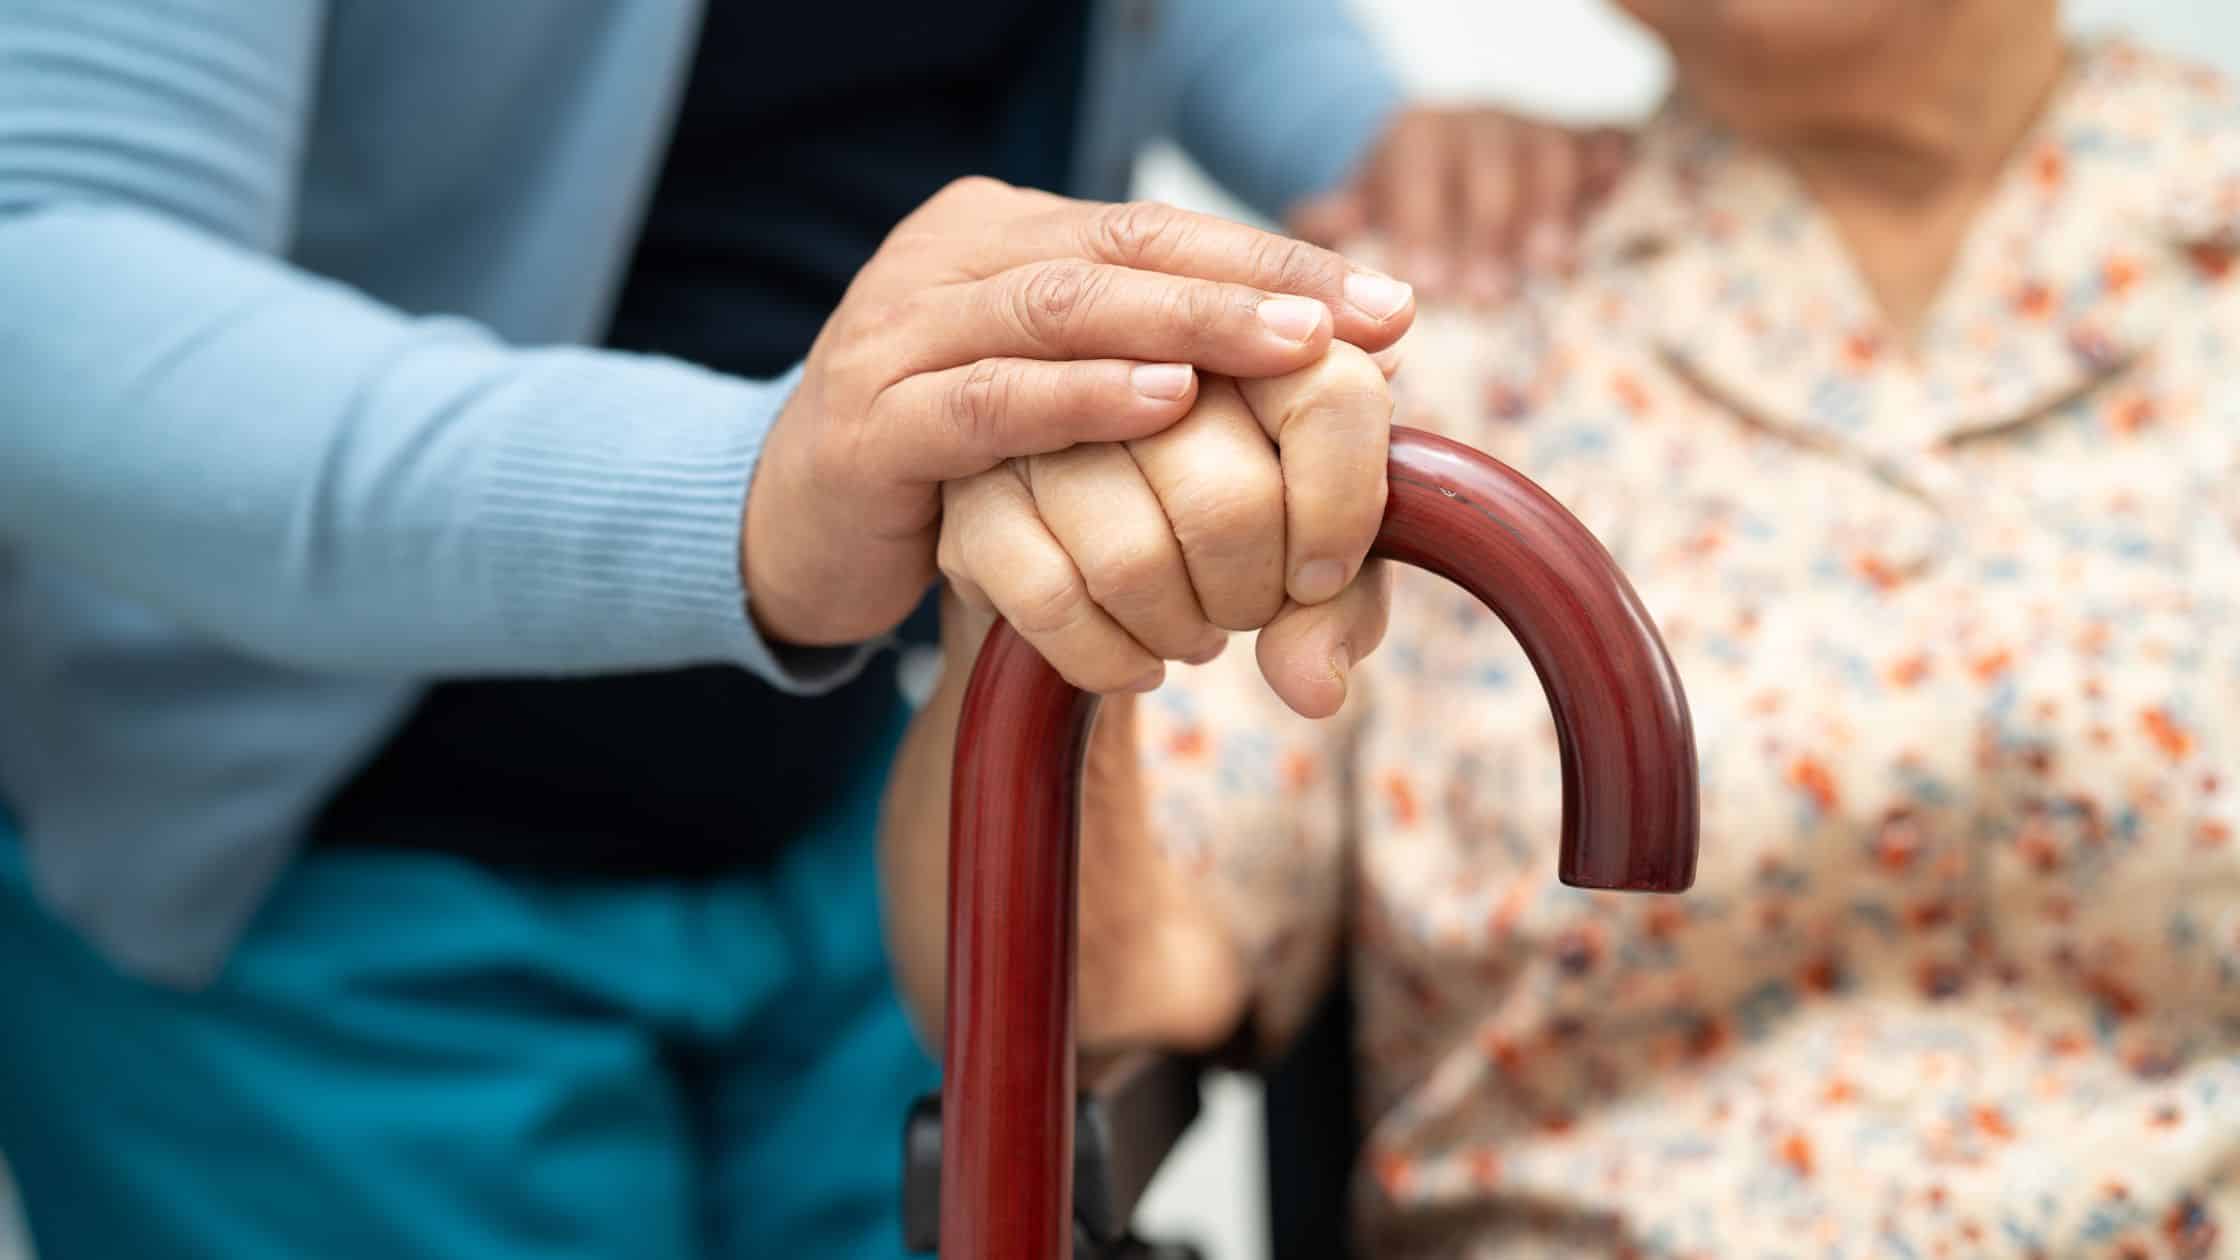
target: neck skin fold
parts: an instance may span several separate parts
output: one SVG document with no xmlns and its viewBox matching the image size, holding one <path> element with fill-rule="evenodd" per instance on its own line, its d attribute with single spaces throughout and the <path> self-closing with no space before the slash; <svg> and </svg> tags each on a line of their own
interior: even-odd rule
<svg viewBox="0 0 2240 1260">
<path fill-rule="evenodd" d="M 2069 59 L 2055 6 L 2042 0 L 2014 0 L 2009 4 L 1971 3 L 1937 6 L 1911 29 L 1894 33 L 1842 74 L 1784 90 L 1759 82 L 1748 92 L 1707 81 L 1691 84 L 1685 60 L 1681 67 L 1683 88 L 1724 124 L 1763 147 L 1794 170 L 1835 226 L 1891 329 L 1909 341 L 1930 311 L 1974 220 L 2060 86 Z"/>
</svg>

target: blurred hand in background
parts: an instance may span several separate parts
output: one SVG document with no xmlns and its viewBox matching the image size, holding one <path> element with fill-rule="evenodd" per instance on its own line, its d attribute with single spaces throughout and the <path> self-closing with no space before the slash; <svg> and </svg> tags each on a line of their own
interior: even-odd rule
<svg viewBox="0 0 2240 1260">
<path fill-rule="evenodd" d="M 1371 231 L 1388 239 L 1388 268 L 1428 297 L 1461 298 L 1482 303 L 1501 301 L 1511 292 L 1520 271 L 1568 268 L 1579 225 L 1617 183 L 1629 158 L 1629 141 L 1623 132 L 1611 128 L 1572 129 L 1484 107 L 1418 107 L 1401 112 L 1383 133 L 1354 177 L 1338 190 L 1306 200 L 1287 214 L 1287 228 L 1307 240 L 1329 244 Z"/>
</svg>

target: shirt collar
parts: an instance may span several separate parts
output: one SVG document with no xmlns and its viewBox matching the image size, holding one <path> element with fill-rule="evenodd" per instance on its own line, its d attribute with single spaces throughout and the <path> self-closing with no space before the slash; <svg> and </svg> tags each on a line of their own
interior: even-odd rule
<svg viewBox="0 0 2240 1260">
<path fill-rule="evenodd" d="M 1832 227 L 1787 169 L 1675 102 L 1643 134 L 1634 169 L 1585 237 L 1588 265 L 1640 273 L 1643 314 L 1674 370 L 1759 421 L 1894 455 L 2022 421 L 2120 371 L 2155 342 L 2198 271 L 2226 266 L 2240 234 L 2240 130 L 2226 82 L 2118 41 L 2081 48 L 2060 94 L 1983 209 L 1911 354 L 1889 332 Z"/>
</svg>

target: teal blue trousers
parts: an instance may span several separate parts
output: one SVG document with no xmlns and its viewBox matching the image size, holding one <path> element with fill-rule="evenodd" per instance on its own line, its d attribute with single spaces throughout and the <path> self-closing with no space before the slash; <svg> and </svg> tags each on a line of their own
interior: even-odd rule
<svg viewBox="0 0 2240 1260">
<path fill-rule="evenodd" d="M 513 1260 L 899 1256 L 900 1131 L 907 1103 L 936 1079 L 899 1008 L 882 948 L 874 854 L 878 783 L 875 776 L 773 869 L 709 883 L 572 883 L 507 876 L 437 854 L 315 850 L 286 875 L 218 982 L 204 992 L 174 993 L 120 976 L 30 897 L 19 844 L 0 831 L 0 1147 L 14 1167 L 40 1260 L 207 1257 L 211 1260 Z"/>
</svg>

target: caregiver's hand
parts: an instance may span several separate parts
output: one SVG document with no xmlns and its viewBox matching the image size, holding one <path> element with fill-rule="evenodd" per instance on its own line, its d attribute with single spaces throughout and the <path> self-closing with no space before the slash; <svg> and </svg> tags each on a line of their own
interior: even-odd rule
<svg viewBox="0 0 2240 1260">
<path fill-rule="evenodd" d="M 1013 461 L 946 487 L 938 563 L 964 607 L 982 618 L 972 632 L 952 636 L 951 667 L 961 676 L 988 620 L 1000 614 L 1075 686 L 1102 693 L 1151 690 L 1163 679 L 1165 660 L 1204 662 L 1219 654 L 1231 630 L 1263 629 L 1258 646 L 1261 669 L 1281 699 L 1305 717 L 1335 713 L 1344 698 L 1349 670 L 1383 634 L 1387 585 L 1379 574 L 1354 582 L 1379 528 L 1386 499 L 1386 457 L 1392 404 L 1384 373 L 1370 355 L 1341 341 L 1308 368 L 1258 381 L 1207 377 L 1189 414 L 1162 433 L 1125 443 L 1095 443 Z"/>
<path fill-rule="evenodd" d="M 1415 312 L 1408 288 L 1320 248 L 1158 204 L 1089 204 L 973 178 L 951 185 L 902 222 L 858 275 L 812 348 L 799 385 L 769 436 L 747 502 L 741 560 L 753 615 L 767 636 L 800 644 L 852 643 L 887 631 L 915 606 L 932 577 L 941 482 L 980 473 L 1010 458 L 1060 451 L 1076 443 L 1147 438 L 1185 415 L 1199 395 L 1196 369 L 1245 379 L 1289 374 L 1321 360 L 1335 337 L 1370 350 L 1385 349 L 1406 330 Z M 1315 558 L 1344 560 L 1332 537 L 1310 532 Z"/>
<path fill-rule="evenodd" d="M 1568 267 L 1577 227 L 1615 185 L 1628 159 L 1628 139 L 1614 129 L 1573 130 L 1485 108 L 1416 108 L 1397 116 L 1347 186 L 1294 207 L 1286 217 L 1292 232 L 1327 245 L 1372 231 L 1391 240 L 1394 271 L 1432 296 L 1464 295 L 1478 302 L 1505 299 L 1518 271 Z"/>
</svg>

